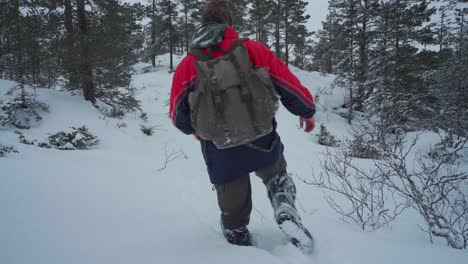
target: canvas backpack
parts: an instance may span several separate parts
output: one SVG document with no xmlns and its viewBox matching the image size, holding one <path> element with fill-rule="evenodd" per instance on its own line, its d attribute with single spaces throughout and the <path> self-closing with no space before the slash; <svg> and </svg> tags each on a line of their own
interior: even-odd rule
<svg viewBox="0 0 468 264">
<path fill-rule="evenodd" d="M 264 68 L 255 68 L 250 62 L 247 48 L 243 45 L 244 39 L 236 39 L 228 51 L 214 48 L 208 48 L 209 55 L 198 49 L 192 49 L 191 54 L 200 60 L 194 62 L 199 80 L 195 90 L 189 94 L 189 101 L 191 112 L 191 119 L 192 125 L 202 139 L 213 141 L 220 150 L 241 145 L 253 145 L 249 143 L 273 131 L 272 121 L 278 108 L 278 97 L 270 78 L 268 70 Z M 211 56 L 213 50 L 225 53 L 225 55 L 217 58 Z"/>
</svg>

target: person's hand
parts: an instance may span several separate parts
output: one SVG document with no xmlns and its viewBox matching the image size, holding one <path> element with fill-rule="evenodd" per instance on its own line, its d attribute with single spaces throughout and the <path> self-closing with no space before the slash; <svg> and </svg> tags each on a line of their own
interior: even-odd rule
<svg viewBox="0 0 468 264">
<path fill-rule="evenodd" d="M 194 136 L 196 140 L 200 141 L 201 138 L 198 133 L 194 132 L 196 133 L 191 134 Z"/>
<path fill-rule="evenodd" d="M 300 128 L 304 128 L 304 124 L 305 122 L 305 127 L 304 131 L 307 133 L 309 133 L 313 131 L 316 126 L 315 118 L 313 117 L 307 119 L 307 118 L 300 117 Z"/>
</svg>

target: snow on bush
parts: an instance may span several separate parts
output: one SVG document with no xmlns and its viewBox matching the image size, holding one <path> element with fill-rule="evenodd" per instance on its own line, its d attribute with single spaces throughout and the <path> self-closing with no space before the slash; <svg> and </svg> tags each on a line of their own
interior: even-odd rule
<svg viewBox="0 0 468 264">
<path fill-rule="evenodd" d="M 378 141 L 375 137 L 376 137 L 376 133 L 370 133 L 369 130 L 363 129 L 359 131 L 357 130 L 353 131 L 352 138 L 347 140 L 346 149 L 347 155 L 357 158 L 366 159 L 375 159 L 379 158 L 381 154 L 380 147 Z"/>
<path fill-rule="evenodd" d="M 7 154 L 12 153 L 18 153 L 18 151 L 12 146 L 5 146 L 0 144 L 0 157 L 5 157 Z"/>
<path fill-rule="evenodd" d="M 327 129 L 325 125 L 321 124 L 320 127 L 320 131 L 318 135 L 317 136 L 317 140 L 318 144 L 325 146 L 333 147 L 337 147 L 339 146 L 339 142 Z"/>
<path fill-rule="evenodd" d="M 35 97 L 35 94 L 28 92 L 24 84 L 19 84 L 14 87 L 6 94 L 6 98 L 0 101 L 0 126 L 6 126 L 11 125 L 17 128 L 24 129 L 28 129 L 37 124 L 42 118 L 40 113 L 48 111 L 48 105 L 44 103 L 37 101 Z"/>
<path fill-rule="evenodd" d="M 16 132 L 19 136 L 20 143 L 24 144 L 37 146 L 43 148 L 53 148 L 61 150 L 88 150 L 92 147 L 98 144 L 99 140 L 90 132 L 86 126 L 83 126 L 78 128 L 72 127 L 73 131 L 69 132 L 60 131 L 60 132 L 49 135 L 48 142 L 39 142 L 36 140 L 27 140 L 25 136 L 21 132 Z"/>
<path fill-rule="evenodd" d="M 63 131 L 53 134 L 48 137 L 49 143 L 53 148 L 64 150 L 73 150 L 75 149 L 86 150 L 93 146 L 97 145 L 98 141 L 97 137 L 91 134 L 86 126 L 81 127 L 77 128 L 72 127 L 73 131 L 71 132 L 63 132 Z"/>
<path fill-rule="evenodd" d="M 360 225 L 363 230 L 375 230 L 390 223 L 406 209 L 410 208 L 416 211 L 421 217 L 425 224 L 423 230 L 427 232 L 432 243 L 434 236 L 444 239 L 451 248 L 464 249 L 468 248 L 468 194 L 466 188 L 468 184 L 468 173 L 459 168 L 461 158 L 458 154 L 467 149 L 467 139 L 462 140 L 443 148 L 439 146 L 447 145 L 447 139 L 443 139 L 441 143 L 437 144 L 437 155 L 433 154 L 428 155 L 416 151 L 416 147 L 419 143 L 419 136 L 413 137 L 406 135 L 394 135 L 387 139 L 381 138 L 379 155 L 378 159 L 373 158 L 370 169 L 363 168 L 355 159 L 356 152 L 368 154 L 373 154 L 364 147 L 364 153 L 361 147 L 352 152 L 347 151 L 331 152 L 329 149 L 321 163 L 323 171 L 318 175 L 313 175 L 311 180 L 305 182 L 336 194 L 345 200 L 339 200 L 329 194 L 325 194 L 327 201 L 332 208 L 341 215 L 344 220 L 351 220 Z M 359 137 L 354 142 L 360 142 L 367 146 L 374 146 L 361 139 L 365 137 Z"/>
</svg>

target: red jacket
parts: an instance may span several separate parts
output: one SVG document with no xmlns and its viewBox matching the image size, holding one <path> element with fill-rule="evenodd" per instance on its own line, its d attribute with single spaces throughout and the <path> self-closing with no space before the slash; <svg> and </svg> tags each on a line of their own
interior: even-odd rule
<svg viewBox="0 0 468 264">
<path fill-rule="evenodd" d="M 276 131 L 276 121 L 272 120 L 275 129 L 270 133 L 252 142 L 256 146 L 266 149 L 272 148 L 272 152 L 263 152 L 242 146 L 224 149 L 218 149 L 212 141 L 200 140 L 202 152 L 206 163 L 211 182 L 217 185 L 223 184 L 233 181 L 242 176 L 262 168 L 269 166 L 282 157 L 284 148 L 281 142 L 273 147 L 273 142 L 277 141 L 278 135 Z M 266 47 L 256 41 L 248 40 L 243 43 L 247 48 L 249 55 L 252 64 L 259 68 L 264 67 L 268 69 L 273 83 L 282 103 L 294 115 L 310 118 L 315 114 L 315 105 L 311 94 L 290 71 L 286 65 L 280 60 Z M 186 134 L 192 134 L 196 132 L 191 125 L 190 108 L 188 101 L 188 94 L 195 88 L 198 78 L 194 63 L 197 59 L 191 55 L 187 55 L 177 67 L 173 81 L 170 100 L 170 117 L 177 128 Z M 229 49 L 233 41 L 239 37 L 233 29 L 228 27 L 224 32 L 224 37 L 218 48 L 225 50 Z M 221 56 L 225 53 L 213 52 L 214 57 Z"/>
<path fill-rule="evenodd" d="M 273 52 L 262 44 L 252 40 L 247 40 L 243 43 L 247 48 L 251 63 L 258 68 L 267 68 L 284 105 L 291 112 L 296 115 L 308 118 L 312 117 L 315 112 L 315 106 L 313 97 L 309 91 L 302 85 L 298 79 L 281 60 L 277 58 Z M 170 100 L 170 117 L 173 123 L 181 130 L 187 134 L 195 132 L 189 126 L 190 117 L 184 114 L 186 106 L 180 105 L 189 90 L 193 89 L 198 79 L 197 73 L 193 62 L 198 59 L 193 56 L 188 54 L 180 63 L 175 72 L 172 85 Z M 227 51 L 235 39 L 239 38 L 238 34 L 229 26 L 225 31 L 223 40 L 218 47 Z M 213 57 L 218 57 L 224 55 L 224 53 L 218 52 L 213 52 Z M 178 115 L 184 115 L 183 117 Z"/>
</svg>

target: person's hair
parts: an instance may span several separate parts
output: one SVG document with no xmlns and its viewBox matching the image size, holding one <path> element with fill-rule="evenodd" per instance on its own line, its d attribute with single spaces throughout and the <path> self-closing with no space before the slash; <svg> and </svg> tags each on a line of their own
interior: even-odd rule
<svg viewBox="0 0 468 264">
<path fill-rule="evenodd" d="M 207 0 L 202 16 L 202 24 L 216 23 L 232 25 L 233 23 L 232 14 L 229 8 L 229 0 Z"/>
</svg>

